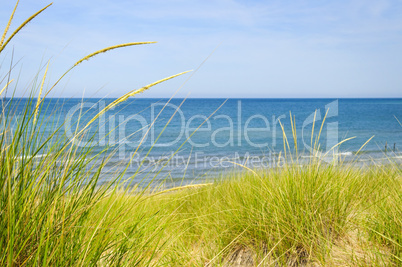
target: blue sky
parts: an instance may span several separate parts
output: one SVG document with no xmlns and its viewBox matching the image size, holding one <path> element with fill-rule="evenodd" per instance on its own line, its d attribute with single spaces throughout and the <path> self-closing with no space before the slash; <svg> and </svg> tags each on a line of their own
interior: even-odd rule
<svg viewBox="0 0 402 267">
<path fill-rule="evenodd" d="M 17 92 L 21 96 L 46 60 L 51 59 L 48 83 L 54 82 L 73 63 L 87 54 L 110 45 L 136 41 L 157 41 L 157 44 L 125 48 L 100 55 L 76 68 L 58 87 L 52 96 L 79 97 L 118 97 L 126 92 L 167 76 L 190 69 L 196 69 L 210 55 L 198 71 L 194 73 L 176 95 L 182 97 L 402 97 L 402 0 L 304 1 L 300 0 L 250 1 L 221 0 L 187 1 L 182 0 L 168 1 L 151 0 L 145 1 L 99 0 L 95 1 L 55 0 L 53 5 L 25 28 L 1 57 L 1 75 L 6 71 L 14 48 L 14 61 L 21 59 L 14 73 L 15 77 L 21 72 Z M 191 76 L 187 74 L 158 86 L 145 93 L 141 97 L 170 97 Z M 21 0 L 12 29 L 35 11 L 49 3 L 41 0 Z M 0 27 L 4 28 L 13 7 L 13 1 L 7 0 L 0 10 Z"/>
</svg>

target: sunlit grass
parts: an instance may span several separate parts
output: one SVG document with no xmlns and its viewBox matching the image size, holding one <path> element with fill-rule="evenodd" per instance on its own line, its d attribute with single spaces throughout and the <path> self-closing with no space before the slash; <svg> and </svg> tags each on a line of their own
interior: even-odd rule
<svg viewBox="0 0 402 267">
<path fill-rule="evenodd" d="M 117 193 L 123 173 L 115 173 L 108 183 L 100 186 L 98 182 L 104 166 L 115 152 L 105 153 L 93 153 L 92 147 L 81 147 L 74 145 L 74 141 L 87 138 L 90 142 L 96 135 L 88 136 L 91 125 L 101 113 L 97 115 L 82 128 L 78 119 L 73 138 L 69 139 L 62 133 L 63 121 L 57 121 L 58 110 L 49 110 L 51 104 L 45 105 L 45 99 L 65 75 L 84 61 L 97 55 L 114 49 L 136 45 L 149 44 L 155 42 L 134 42 L 108 47 L 92 53 L 73 64 L 54 84 L 45 90 L 44 85 L 47 77 L 48 65 L 41 79 L 37 76 L 34 82 L 26 100 L 3 97 L 13 92 L 11 72 L 3 73 L 0 80 L 3 85 L 1 92 L 2 107 L 0 121 L 0 186 L 1 190 L 0 201 L 0 251 L 0 265 L 16 266 L 66 266 L 79 265 L 84 266 L 106 264 L 134 266 L 139 264 L 146 265 L 152 258 L 153 252 L 159 247 L 145 232 L 144 224 L 150 231 L 151 227 L 143 217 L 133 218 L 123 224 L 120 218 L 127 212 L 126 208 L 116 206 L 125 191 Z M 49 6 L 43 8 L 27 19 L 8 36 L 18 4 L 18 0 L 0 40 L 0 53 L 4 50 L 17 33 Z M 112 104 L 116 105 L 125 101 L 131 96 L 142 92 L 153 86 L 185 73 L 180 73 L 131 91 Z M 56 118 L 56 122 L 50 120 L 43 115 L 49 111 Z M 130 207 L 135 210 L 136 202 L 131 200 Z M 163 220 L 155 224 L 158 230 L 163 224 Z M 33 97 L 38 91 L 38 98 Z"/>
<path fill-rule="evenodd" d="M 296 266 L 302 264 L 318 264 L 322 266 L 335 266 L 400 265 L 401 227 L 401 182 L 400 170 L 385 166 L 375 166 L 369 169 L 360 169 L 353 167 L 310 166 L 289 166 L 279 169 L 253 173 L 249 172 L 236 173 L 218 180 L 212 184 L 159 194 L 147 194 L 140 197 L 136 194 L 111 198 L 119 200 L 117 206 L 126 210 L 120 220 L 122 226 L 134 218 L 142 218 L 146 224 L 143 230 L 155 246 L 162 243 L 163 247 L 156 251 L 152 264 L 157 266 L 165 264 L 174 266 L 203 265 L 219 266 L 231 261 L 251 262 L 255 265 L 268 266 L 277 264 L 285 266 Z M 103 208 L 105 203 L 101 203 L 98 208 Z M 136 208 L 132 208 L 135 202 Z"/>
</svg>

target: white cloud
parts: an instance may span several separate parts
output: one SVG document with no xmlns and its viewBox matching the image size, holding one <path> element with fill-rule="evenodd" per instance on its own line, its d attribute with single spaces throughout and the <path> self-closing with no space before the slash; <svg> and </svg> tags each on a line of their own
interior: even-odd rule
<svg viewBox="0 0 402 267">
<path fill-rule="evenodd" d="M 231 0 L 217 1 L 157 1 L 78 1 L 56 0 L 53 6 L 29 25 L 13 43 L 19 57 L 24 56 L 24 70 L 34 75 L 44 54 L 46 59 L 52 56 L 54 61 L 52 71 L 54 79 L 78 59 L 93 51 L 110 45 L 132 41 L 160 41 L 156 45 L 123 49 L 99 56 L 84 64 L 74 72 L 67 86 L 65 95 L 79 96 L 84 87 L 90 96 L 105 84 L 105 88 L 99 94 L 111 94 L 116 97 L 126 91 L 183 70 L 196 68 L 218 44 L 223 43 L 201 69 L 185 86 L 182 96 L 191 91 L 194 96 L 243 96 L 246 88 L 248 94 L 263 96 L 296 96 L 303 90 L 307 96 L 318 96 L 324 88 L 329 91 L 328 96 L 340 96 L 349 94 L 374 95 L 381 84 L 385 84 L 387 89 L 381 93 L 390 95 L 398 92 L 402 79 L 396 70 L 401 68 L 402 57 L 399 48 L 402 43 L 400 33 L 402 29 L 402 4 L 383 0 L 355 1 L 235 1 Z M 16 17 L 17 21 L 23 21 L 24 17 L 43 6 L 45 1 L 21 1 L 21 9 Z M 179 79 L 151 90 L 146 96 L 170 96 L 183 80 Z M 0 26 L 6 23 L 5 10 L 12 11 L 12 4 L 0 11 Z M 387 71 L 380 71 L 380 67 Z"/>
</svg>

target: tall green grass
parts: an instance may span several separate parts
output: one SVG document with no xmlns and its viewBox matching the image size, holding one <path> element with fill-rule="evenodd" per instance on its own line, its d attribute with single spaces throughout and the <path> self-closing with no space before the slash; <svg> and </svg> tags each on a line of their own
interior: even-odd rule
<svg viewBox="0 0 402 267">
<path fill-rule="evenodd" d="M 150 246 L 150 238 L 144 234 L 144 226 L 152 229 L 142 217 L 133 218 L 122 225 L 120 219 L 127 209 L 115 206 L 119 199 L 124 197 L 124 192 L 117 193 L 122 172 L 116 173 L 115 177 L 111 177 L 111 182 L 101 187 L 98 183 L 101 172 L 111 155 L 103 153 L 94 154 L 90 147 L 78 147 L 62 133 L 63 122 L 51 124 L 43 115 L 50 110 L 44 100 L 51 91 L 55 89 L 62 78 L 83 62 L 101 53 L 128 46 L 148 44 L 155 42 L 135 42 L 108 47 L 92 53 L 76 62 L 49 88 L 44 88 L 49 63 L 42 77 L 37 76 L 26 100 L 3 97 L 13 92 L 11 76 L 13 72 L 3 73 L 0 81 L 5 84 L 2 90 L 2 107 L 0 121 L 0 192 L 0 266 L 63 266 L 80 265 L 84 266 L 106 264 L 134 266 L 139 264 L 146 265 L 159 245 L 154 242 Z M 95 138 L 87 135 L 92 123 L 107 110 L 124 101 L 129 97 L 143 92 L 153 86 L 185 73 L 181 73 L 158 81 L 139 89 L 132 90 L 109 105 L 85 125 L 75 128 L 74 139 Z M 14 15 L 18 10 L 18 0 L 0 40 L 0 54 L 19 31 L 46 9 L 49 5 L 34 14 L 21 24 L 9 35 Z M 135 209 L 137 201 L 131 201 L 130 208 Z M 163 220 L 158 220 L 157 230 L 163 225 Z M 97 205 L 102 201 L 102 209 L 97 209 Z M 50 126 L 50 134 L 44 134 Z M 52 110 L 54 115 L 58 110 Z M 33 96 L 38 92 L 38 97 Z"/>
<path fill-rule="evenodd" d="M 138 195 L 129 195 L 119 200 L 118 207 L 130 207 L 129 203 L 137 203 L 137 207 L 125 213 L 120 222 L 128 222 L 132 218 L 141 217 L 150 224 L 143 229 L 153 245 L 164 244 L 162 248 L 157 250 L 150 265 L 155 266 L 358 266 L 400 266 L 401 225 L 400 214 L 400 190 L 402 183 L 399 169 L 387 166 L 374 166 L 368 169 L 360 169 L 352 166 L 300 166 L 288 165 L 283 168 L 254 172 L 240 172 L 219 178 L 212 184 L 164 193 L 143 196 L 138 199 Z M 104 208 L 104 204 L 100 203 L 98 208 Z"/>
</svg>

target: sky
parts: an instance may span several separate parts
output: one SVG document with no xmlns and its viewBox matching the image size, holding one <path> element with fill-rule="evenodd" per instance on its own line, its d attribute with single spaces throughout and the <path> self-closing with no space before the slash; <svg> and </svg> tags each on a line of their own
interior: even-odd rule
<svg viewBox="0 0 402 267">
<path fill-rule="evenodd" d="M 118 97 L 127 92 L 168 76 L 188 70 L 193 72 L 158 85 L 143 93 L 141 97 L 175 97 L 268 98 L 285 98 L 402 97 L 402 0 L 340 0 L 336 1 L 270 0 L 235 1 L 231 0 L 149 0 L 145 1 L 113 0 L 55 0 L 52 5 L 24 28 L 0 56 L 0 77 L 4 76 L 10 66 L 11 59 L 16 63 L 11 76 L 17 80 L 16 96 L 24 96 L 29 92 L 36 75 L 43 76 L 45 63 L 50 62 L 45 86 L 49 87 L 75 62 L 88 54 L 105 47 L 122 43 L 142 41 L 156 41 L 158 43 L 118 49 L 98 56 L 80 65 L 67 75 L 52 93 L 52 97 Z M 11 30 L 49 2 L 41 0 L 21 0 Z M 0 29 L 4 29 L 14 5 L 13 0 L 2 0 L 0 12 Z"/>
</svg>

